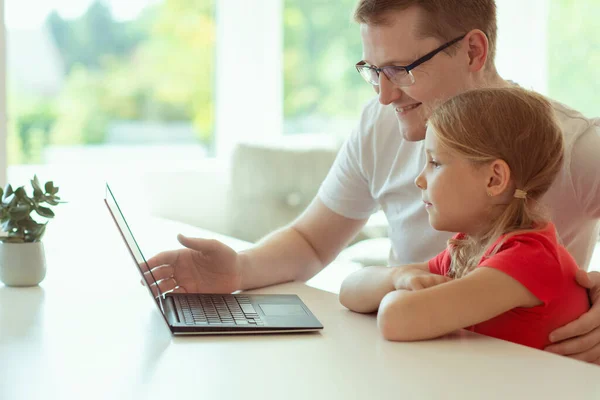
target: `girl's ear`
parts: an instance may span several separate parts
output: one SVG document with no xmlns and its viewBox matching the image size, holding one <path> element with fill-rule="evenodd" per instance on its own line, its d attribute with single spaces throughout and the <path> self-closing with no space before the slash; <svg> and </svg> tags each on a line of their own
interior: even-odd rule
<svg viewBox="0 0 600 400">
<path fill-rule="evenodd" d="M 488 196 L 492 197 L 497 196 L 502 194 L 509 188 L 511 180 L 511 173 L 510 168 L 507 163 L 503 160 L 499 159 L 494 161 L 490 164 L 489 169 L 487 188 L 486 188 Z"/>
</svg>

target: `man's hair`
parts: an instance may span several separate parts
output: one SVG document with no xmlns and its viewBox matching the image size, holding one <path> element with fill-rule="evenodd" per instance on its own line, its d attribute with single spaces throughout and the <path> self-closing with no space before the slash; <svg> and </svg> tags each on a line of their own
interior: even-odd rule
<svg viewBox="0 0 600 400">
<path fill-rule="evenodd" d="M 451 259 L 451 275 L 456 278 L 466 275 L 477 266 L 486 250 L 501 237 L 508 234 L 504 239 L 519 232 L 543 228 L 548 220 L 539 201 L 549 188 L 561 169 L 563 161 L 563 136 L 551 105 L 542 95 L 517 87 L 471 90 L 455 96 L 434 110 L 428 122 L 429 126 L 441 147 L 467 160 L 475 166 L 482 166 L 499 159 L 505 161 L 509 165 L 511 183 L 507 190 L 519 189 L 526 192 L 526 199 L 512 197 L 510 202 L 497 206 L 502 208 L 499 216 L 490 221 L 486 229 L 477 240 L 467 236 L 462 239 L 450 239 L 449 244 Z M 498 250 L 497 246 L 491 254 Z"/>
<path fill-rule="evenodd" d="M 397 11 L 402 11 L 414 6 L 418 7 L 424 12 L 423 19 L 420 23 L 419 33 L 421 37 L 434 37 L 446 42 L 451 40 L 474 29 L 479 29 L 487 35 L 489 45 L 488 52 L 488 65 L 493 66 L 496 48 L 497 29 L 495 0 L 359 0 L 355 10 L 354 17 L 356 22 L 371 25 L 384 25 L 390 23 L 390 12 Z"/>
</svg>

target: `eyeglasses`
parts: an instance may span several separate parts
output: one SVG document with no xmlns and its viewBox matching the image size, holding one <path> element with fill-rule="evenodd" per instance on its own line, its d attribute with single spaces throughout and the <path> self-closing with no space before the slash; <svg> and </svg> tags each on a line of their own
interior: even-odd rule
<svg viewBox="0 0 600 400">
<path fill-rule="evenodd" d="M 363 60 L 356 64 L 356 69 L 365 80 L 372 85 L 379 86 L 379 75 L 382 71 L 389 81 L 398 86 L 409 86 L 415 83 L 415 79 L 411 72 L 411 70 L 431 59 L 437 54 L 442 51 L 463 39 L 467 35 L 463 35 L 446 43 L 425 55 L 407 66 L 385 66 L 380 68 L 366 64 Z"/>
</svg>

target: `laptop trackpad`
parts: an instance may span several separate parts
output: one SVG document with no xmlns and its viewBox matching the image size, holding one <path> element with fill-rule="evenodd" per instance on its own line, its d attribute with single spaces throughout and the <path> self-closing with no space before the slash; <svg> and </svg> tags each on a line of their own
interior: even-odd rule
<svg viewBox="0 0 600 400">
<path fill-rule="evenodd" d="M 293 316 L 306 315 L 306 313 L 302 306 L 298 305 L 292 305 L 270 304 L 259 304 L 260 308 L 266 316 Z"/>
</svg>

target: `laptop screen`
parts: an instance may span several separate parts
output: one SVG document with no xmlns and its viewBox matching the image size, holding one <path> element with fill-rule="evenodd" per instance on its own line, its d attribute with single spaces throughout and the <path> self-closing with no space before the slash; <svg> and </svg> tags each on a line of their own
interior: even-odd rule
<svg viewBox="0 0 600 400">
<path fill-rule="evenodd" d="M 147 263 L 120 208 L 108 183 L 106 186 L 106 192 L 105 201 L 122 236 L 138 268 L 144 279 L 152 297 L 159 303 L 159 308 L 162 308 L 162 304 L 158 301 L 158 297 L 163 297 L 163 294 L 156 283 L 156 280 L 149 268 Z"/>
</svg>

